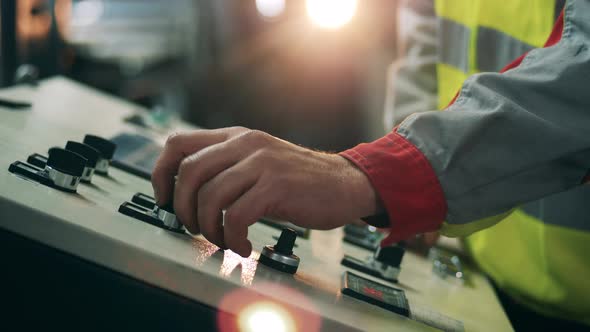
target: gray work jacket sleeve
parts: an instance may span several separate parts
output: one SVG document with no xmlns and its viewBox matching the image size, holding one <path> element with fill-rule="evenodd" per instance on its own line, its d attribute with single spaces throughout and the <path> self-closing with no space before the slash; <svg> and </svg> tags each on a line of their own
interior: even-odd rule
<svg viewBox="0 0 590 332">
<path fill-rule="evenodd" d="M 435 13 L 434 0 L 402 0 L 399 5 L 398 16 L 398 33 L 397 37 L 398 57 L 389 68 L 387 74 L 388 78 L 384 111 L 384 124 L 387 131 L 400 123 L 411 114 L 437 109 L 437 75 L 436 71 L 437 57 L 439 45 L 438 40 L 438 23 Z"/>
<path fill-rule="evenodd" d="M 518 205 L 579 186 L 590 168 L 590 0 L 569 0 L 565 8 L 564 30 L 561 39 L 555 46 L 532 50 L 518 67 L 503 73 L 484 73 L 471 76 L 465 83 L 456 102 L 443 112 L 436 111 L 411 115 L 398 127 L 398 133 L 416 146 L 427 158 L 437 174 L 447 202 L 447 222 L 451 224 L 465 224 L 488 216 L 499 215 Z"/>
</svg>

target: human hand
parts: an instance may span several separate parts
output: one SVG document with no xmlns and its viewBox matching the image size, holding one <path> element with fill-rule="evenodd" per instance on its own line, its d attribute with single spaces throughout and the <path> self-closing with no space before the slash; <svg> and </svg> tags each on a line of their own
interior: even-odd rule
<svg viewBox="0 0 590 332">
<path fill-rule="evenodd" d="M 245 257 L 250 255 L 253 246 L 247 238 L 248 227 L 264 216 L 288 220 L 302 227 L 318 229 L 336 228 L 356 219 L 378 213 L 379 207 L 377 195 L 365 174 L 346 159 L 338 155 L 314 151 L 295 145 L 262 132 L 239 127 L 211 130 L 202 130 L 170 136 L 152 174 L 152 183 L 157 201 L 160 206 L 165 204 L 174 196 L 174 207 L 177 217 L 191 233 L 201 233 L 211 242 L 223 248 L 228 248 Z"/>
</svg>

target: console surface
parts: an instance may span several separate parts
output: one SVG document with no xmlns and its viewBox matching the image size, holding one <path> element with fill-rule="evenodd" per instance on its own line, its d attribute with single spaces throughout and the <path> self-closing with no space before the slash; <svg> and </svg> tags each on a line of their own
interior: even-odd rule
<svg viewBox="0 0 590 332">
<path fill-rule="evenodd" d="M 124 123 L 123 119 L 140 111 L 140 107 L 107 95 L 64 78 L 58 77 L 42 81 L 38 87 L 19 86 L 0 91 L 0 97 L 31 102 L 33 106 L 28 110 L 16 110 L 0 107 L 0 229 L 57 251 L 147 286 L 178 296 L 179 301 L 190 301 L 215 311 L 219 331 L 230 331 L 234 327 L 223 324 L 246 324 L 243 319 L 254 317 L 257 312 L 275 311 L 288 323 L 286 331 L 354 331 L 359 330 L 382 331 L 428 331 L 434 329 L 414 320 L 343 294 L 341 282 L 343 273 L 350 269 L 339 264 L 344 254 L 363 260 L 372 252 L 343 241 L 343 230 L 311 231 L 308 238 L 298 237 L 293 251 L 301 259 L 295 274 L 283 273 L 258 262 L 260 252 L 265 246 L 274 244 L 282 230 L 260 222 L 250 227 L 249 236 L 255 252 L 247 259 L 228 251 L 221 251 L 202 237 L 172 232 L 135 219 L 118 212 L 119 207 L 138 193 L 152 195 L 151 184 L 147 180 L 111 166 L 108 176 L 94 176 L 91 184 L 80 183 L 75 194 L 61 191 L 8 172 L 9 166 L 16 161 L 26 162 L 28 156 L 37 153 L 46 155 L 49 148 L 64 145 L 68 140 L 81 141 L 87 133 L 109 138 L 121 133 L 140 134 L 162 144 L 172 131 L 193 129 L 179 121 L 169 130 L 149 130 Z M 433 262 L 427 258 L 406 252 L 398 279 L 400 283 L 392 283 L 355 271 L 351 271 L 368 279 L 404 290 L 411 310 L 430 312 L 462 322 L 466 331 L 508 331 L 512 328 L 488 281 L 473 269 L 466 268 L 470 282 L 456 282 L 433 272 Z M 32 260 L 24 263 L 33 267 L 38 263 Z"/>
</svg>

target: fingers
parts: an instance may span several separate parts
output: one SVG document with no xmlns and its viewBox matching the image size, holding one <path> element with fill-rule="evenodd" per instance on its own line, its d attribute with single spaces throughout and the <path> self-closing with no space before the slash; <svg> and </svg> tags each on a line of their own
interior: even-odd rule
<svg viewBox="0 0 590 332">
<path fill-rule="evenodd" d="M 247 162 L 241 162 L 233 167 L 222 172 L 205 184 L 198 193 L 198 222 L 201 233 L 211 242 L 223 248 L 228 248 L 234 250 L 241 250 L 237 253 L 241 254 L 245 252 L 243 246 L 237 248 L 232 244 L 225 243 L 225 233 L 232 231 L 231 226 L 227 229 L 223 223 L 222 211 L 233 203 L 254 186 L 258 177 L 258 171 L 249 168 Z"/>
<path fill-rule="evenodd" d="M 224 240 L 227 247 L 243 257 L 247 257 L 251 254 L 252 248 L 251 242 L 247 239 L 248 233 L 248 227 L 256 222 L 265 215 L 272 198 L 265 194 L 260 184 L 256 184 L 249 190 L 239 197 L 226 211 L 224 219 Z"/>
<path fill-rule="evenodd" d="M 216 145 L 210 146 L 190 156 L 183 160 L 178 170 L 178 175 L 174 192 L 174 209 L 178 218 L 191 233 L 195 234 L 199 232 L 199 228 L 197 219 L 198 205 L 198 192 L 201 186 L 220 172 L 238 162 L 240 157 L 230 152 L 227 144 L 221 143 Z"/>
<path fill-rule="evenodd" d="M 223 142 L 209 146 L 191 155 L 183 160 L 178 169 L 178 175 L 174 192 L 174 206 L 175 212 L 178 218 L 187 228 L 190 232 L 195 233 L 199 232 L 198 213 L 199 205 L 197 204 L 199 197 L 198 193 L 202 185 L 210 180 L 226 169 L 230 168 L 262 146 L 265 142 L 256 131 L 248 131 L 243 134 L 234 135 L 229 139 Z"/>
<path fill-rule="evenodd" d="M 256 152 L 262 152 L 280 141 L 265 133 L 238 127 L 215 130 L 204 130 L 172 136 L 169 140 L 155 167 L 152 178 L 153 187 L 159 206 L 168 203 L 174 193 L 174 208 L 177 217 L 191 233 L 201 232 L 210 241 L 223 248 L 228 247 L 243 256 L 249 256 L 252 247 L 247 238 L 248 226 L 257 221 L 264 213 L 265 209 L 264 205 L 253 206 L 243 217 L 231 211 L 241 211 L 254 201 L 266 202 L 260 198 L 260 190 L 254 190 L 259 175 L 266 166 L 262 159 L 253 157 L 264 155 Z M 229 206 L 233 206 L 226 218 L 227 228 L 225 227 L 222 211 Z"/>
<path fill-rule="evenodd" d="M 172 192 L 174 184 L 174 178 L 177 173 L 179 166 L 184 158 L 204 148 L 224 141 L 229 137 L 243 128 L 225 128 L 214 130 L 198 130 L 188 133 L 182 133 L 173 135 L 169 137 L 162 153 L 158 159 L 152 174 L 152 184 L 158 205 L 163 205 L 169 202 Z"/>
</svg>

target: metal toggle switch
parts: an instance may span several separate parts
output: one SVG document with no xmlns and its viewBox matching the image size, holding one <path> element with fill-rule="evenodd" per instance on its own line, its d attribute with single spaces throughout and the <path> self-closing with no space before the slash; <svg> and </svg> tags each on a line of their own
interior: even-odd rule
<svg viewBox="0 0 590 332">
<path fill-rule="evenodd" d="M 55 148 L 51 150 L 49 157 L 43 167 L 38 167 L 26 164 L 18 161 L 10 165 L 9 170 L 11 172 L 26 177 L 30 179 L 57 189 L 68 192 L 75 193 L 82 177 L 87 161 L 84 157 L 74 152 L 59 148 Z"/>
<path fill-rule="evenodd" d="M 401 270 L 401 264 L 405 251 L 405 249 L 400 245 L 394 245 L 389 247 L 377 248 L 373 256 L 369 257 L 365 260 L 361 260 L 347 255 L 345 255 L 341 262 L 342 265 L 379 278 L 392 282 L 397 282 L 399 274 Z"/>
</svg>

